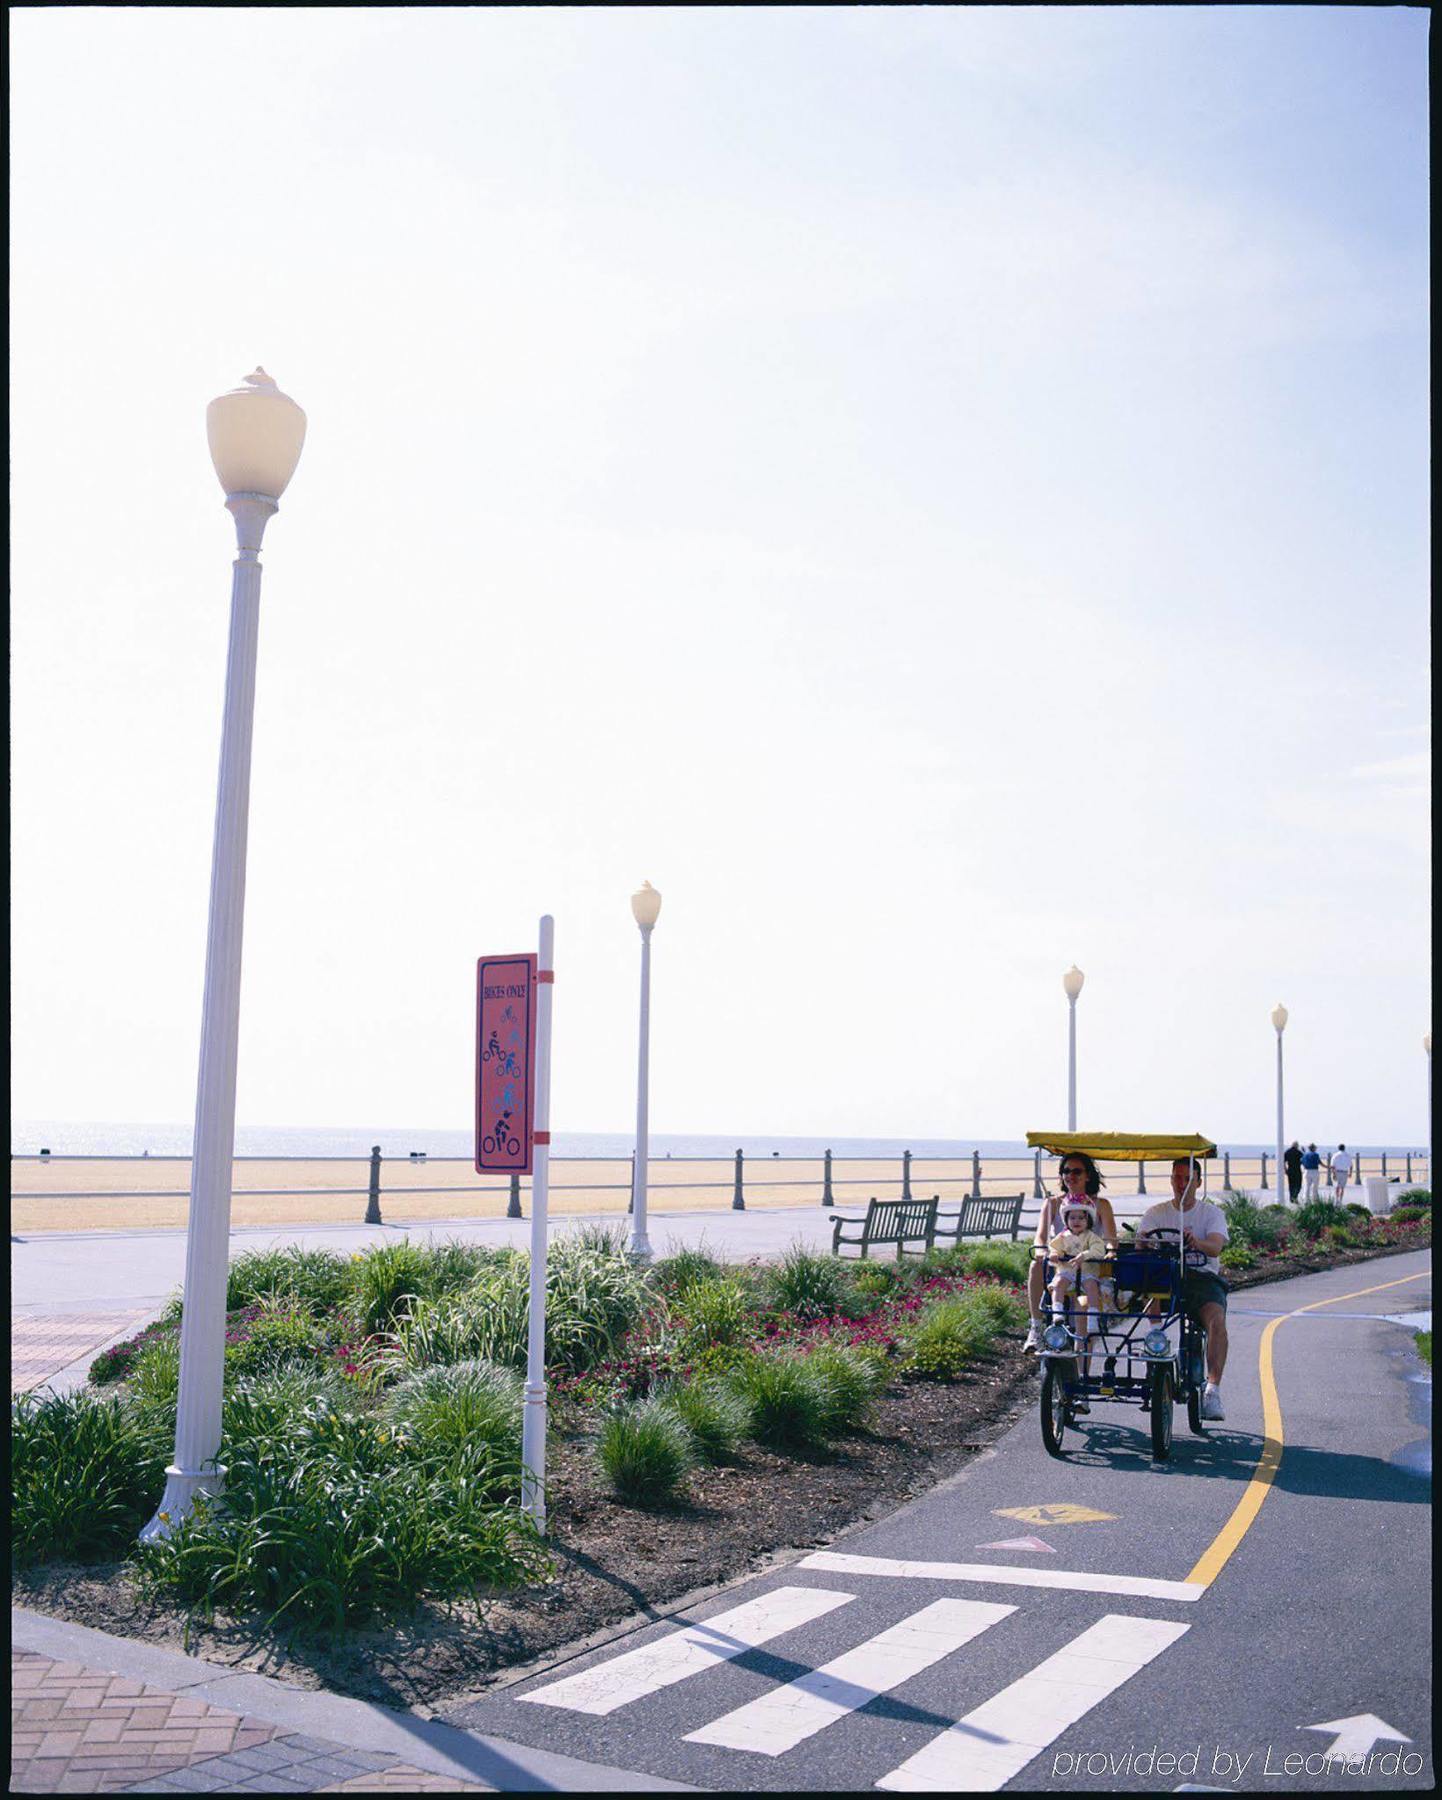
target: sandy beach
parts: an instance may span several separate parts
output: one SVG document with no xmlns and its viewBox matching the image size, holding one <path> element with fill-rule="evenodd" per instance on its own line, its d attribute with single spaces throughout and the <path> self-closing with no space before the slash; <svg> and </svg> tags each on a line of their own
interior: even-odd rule
<svg viewBox="0 0 1442 1800">
<path fill-rule="evenodd" d="M 190 1175 L 189 1158 L 30 1157 L 11 1159 L 12 1230 L 19 1232 L 176 1228 L 186 1224 Z M 235 1226 L 355 1223 L 365 1218 L 370 1166 L 365 1159 L 240 1159 L 234 1163 L 232 1221 Z M 478 1175 L 465 1159 L 396 1159 L 382 1164 L 380 1204 L 386 1222 L 504 1217 L 510 1189 L 504 1178 Z M 734 1191 L 733 1161 L 653 1158 L 649 1168 L 648 1206 L 655 1214 L 730 1209 Z M 586 1160 L 556 1158 L 551 1164 L 550 1209 L 555 1217 L 626 1212 L 630 1191 L 630 1159 Z M 823 1159 L 752 1158 L 743 1165 L 743 1191 L 747 1209 L 820 1205 L 823 1179 Z M 838 1210 L 860 1212 L 870 1197 L 897 1198 L 903 1189 L 900 1159 L 856 1161 L 837 1159 L 833 1163 L 833 1191 Z M 912 1194 L 956 1204 L 973 1190 L 971 1160 L 916 1160 L 911 1169 Z M 982 1163 L 981 1193 L 1033 1197 L 1032 1160 L 987 1158 Z M 1112 1192 L 1131 1193 L 1137 1186 L 1133 1165 L 1103 1165 Z M 1234 1159 L 1231 1176 L 1236 1187 L 1256 1187 L 1259 1165 Z M 1149 1191 L 1166 1194 L 1166 1170 L 1158 1164 L 1148 1172 Z M 521 1178 L 521 1207 L 530 1216 L 530 1182 Z M 1043 1180 L 1050 1186 L 1053 1168 L 1043 1163 Z"/>
</svg>

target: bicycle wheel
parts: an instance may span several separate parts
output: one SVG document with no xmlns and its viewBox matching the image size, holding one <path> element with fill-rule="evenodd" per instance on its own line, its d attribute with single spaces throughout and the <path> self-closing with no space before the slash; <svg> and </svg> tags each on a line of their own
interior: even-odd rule
<svg viewBox="0 0 1442 1800">
<path fill-rule="evenodd" d="M 1070 1422 L 1068 1412 L 1070 1395 L 1067 1365 L 1049 1360 L 1044 1369 L 1040 1403 L 1042 1436 L 1045 1448 L 1054 1458 L 1063 1456 L 1063 1439 L 1066 1426 Z"/>
<path fill-rule="evenodd" d="M 1187 1391 L 1186 1404 L 1188 1426 L 1191 1434 L 1201 1436 L 1206 1435 L 1201 1408 L 1202 1390 L 1194 1384 Z"/>
<path fill-rule="evenodd" d="M 1170 1459 L 1172 1447 L 1173 1408 L 1174 1397 L 1172 1368 L 1168 1365 L 1159 1365 L 1152 1368 L 1150 1387 L 1150 1417 L 1153 1460 L 1166 1461 Z"/>
</svg>

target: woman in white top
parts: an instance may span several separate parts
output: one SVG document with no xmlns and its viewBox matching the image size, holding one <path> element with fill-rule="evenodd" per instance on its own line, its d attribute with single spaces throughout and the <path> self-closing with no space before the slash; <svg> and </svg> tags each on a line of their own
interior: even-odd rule
<svg viewBox="0 0 1442 1800">
<path fill-rule="evenodd" d="M 1062 1227 L 1062 1215 L 1068 1196 L 1092 1204 L 1097 1214 L 1097 1229 L 1109 1247 L 1115 1248 L 1117 1241 L 1116 1225 L 1110 1202 L 1099 1192 L 1104 1182 L 1093 1159 L 1084 1152 L 1069 1151 L 1060 1158 L 1061 1191 L 1044 1200 L 1034 1238 L 1034 1246 L 1043 1249 Z M 1041 1257 L 1034 1255 L 1028 1271 L 1028 1299 L 1031 1323 L 1023 1349 L 1032 1352 L 1039 1350 L 1043 1288 L 1043 1265 Z"/>
</svg>

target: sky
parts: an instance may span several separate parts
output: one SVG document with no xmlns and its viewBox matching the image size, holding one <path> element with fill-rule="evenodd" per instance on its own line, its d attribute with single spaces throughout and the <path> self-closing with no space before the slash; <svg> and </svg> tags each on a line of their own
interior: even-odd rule
<svg viewBox="0 0 1442 1800">
<path fill-rule="evenodd" d="M 473 1114 L 475 958 L 534 947 L 541 913 L 557 922 L 552 1127 L 625 1132 L 634 1121 L 640 948 L 628 896 L 646 878 L 664 895 L 652 946 L 652 1132 L 1005 1138 L 1066 1122 L 1066 968 L 1077 963 L 1079 1124 L 1270 1142 L 1275 1120 L 1274 1002 L 1284 1000 L 1288 1137 L 1425 1143 L 1429 1007 L 1426 11 L 1395 8 L 155 9 L 18 7 L 11 11 L 11 1106 L 21 1118 L 183 1121 L 193 1113 L 233 536 L 203 435 L 205 403 L 261 363 L 308 412 L 306 450 L 265 538 L 236 1111 L 245 1124 L 465 1126 Z"/>
</svg>

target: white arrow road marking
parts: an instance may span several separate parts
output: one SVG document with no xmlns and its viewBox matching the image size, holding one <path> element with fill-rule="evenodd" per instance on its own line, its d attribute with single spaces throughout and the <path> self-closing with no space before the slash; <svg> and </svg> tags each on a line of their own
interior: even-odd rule
<svg viewBox="0 0 1442 1800">
<path fill-rule="evenodd" d="M 687 1740 L 774 1756 L 783 1754 L 807 1738 L 911 1678 L 1018 1609 L 1011 1605 L 965 1600 L 938 1600 L 827 1664 L 687 1734 Z"/>
<path fill-rule="evenodd" d="M 1062 1649 L 972 1711 L 874 1784 L 885 1791 L 996 1792 L 1060 1735 L 1190 1629 L 1185 1624 L 1108 1614 Z"/>
<path fill-rule="evenodd" d="M 1006 1585 L 1062 1589 L 1119 1596 L 1192 1602 L 1197 1600 L 1206 1592 L 1205 1584 L 1100 1573 L 1002 1565 L 904 1560 L 819 1551 L 803 1559 L 798 1567 L 836 1573 L 943 1581 L 972 1581 Z"/>
<path fill-rule="evenodd" d="M 826 1614 L 856 1598 L 852 1595 L 825 1589 L 782 1586 L 740 1606 L 519 1697 L 524 1701 L 603 1716 L 630 1702 L 703 1671 Z"/>
<path fill-rule="evenodd" d="M 1375 1715 L 1369 1713 L 1298 1728 L 1311 1731 L 1332 1732 L 1337 1734 L 1326 1754 L 1347 1758 L 1365 1757 L 1378 1739 L 1395 1740 L 1405 1744 L 1413 1742 L 1409 1737 L 1393 1728 Z"/>
</svg>

